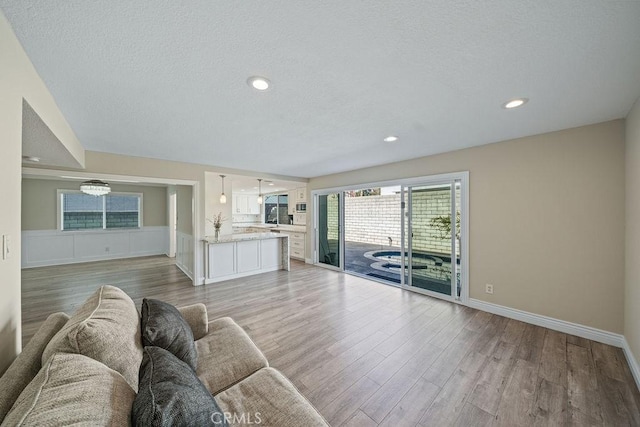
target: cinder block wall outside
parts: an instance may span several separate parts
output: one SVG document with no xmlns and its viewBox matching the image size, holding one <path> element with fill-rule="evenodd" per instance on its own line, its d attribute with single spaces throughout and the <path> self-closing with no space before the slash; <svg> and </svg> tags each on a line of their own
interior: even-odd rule
<svg viewBox="0 0 640 427">
<path fill-rule="evenodd" d="M 400 194 L 389 195 L 350 197 L 345 197 L 345 241 L 350 242 L 368 243 L 385 247 L 389 247 L 389 237 L 391 237 L 393 247 L 399 248 L 401 236 L 400 223 L 401 213 Z M 441 232 L 431 224 L 431 220 L 439 216 L 449 216 L 451 211 L 450 194 L 448 190 L 431 190 L 422 192 L 414 192 L 412 197 L 413 207 L 413 246 L 415 250 L 445 254 L 450 253 L 450 243 L 449 236 L 441 236 Z M 329 240 L 337 240 L 338 218 L 338 207 L 337 198 L 330 197 L 328 201 L 329 227 Z M 460 191 L 456 191 L 456 205 L 460 205 Z"/>
</svg>

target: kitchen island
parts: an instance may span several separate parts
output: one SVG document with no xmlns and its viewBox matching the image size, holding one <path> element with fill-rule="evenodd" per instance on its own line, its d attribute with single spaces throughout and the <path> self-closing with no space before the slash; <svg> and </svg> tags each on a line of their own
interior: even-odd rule
<svg viewBox="0 0 640 427">
<path fill-rule="evenodd" d="M 252 233 L 269 231 L 288 235 L 290 249 L 289 253 L 291 258 L 305 261 L 306 235 L 307 230 L 306 226 L 298 225 L 286 225 L 264 224 L 257 224 L 248 224 L 238 225 L 234 224 L 234 233 Z"/>
<path fill-rule="evenodd" d="M 282 269 L 289 271 L 290 267 L 289 256 L 289 238 L 287 234 L 265 232 L 263 233 L 246 233 L 221 236 L 217 239 L 210 237 L 203 239 L 205 258 L 205 284 L 213 283 Z"/>
</svg>

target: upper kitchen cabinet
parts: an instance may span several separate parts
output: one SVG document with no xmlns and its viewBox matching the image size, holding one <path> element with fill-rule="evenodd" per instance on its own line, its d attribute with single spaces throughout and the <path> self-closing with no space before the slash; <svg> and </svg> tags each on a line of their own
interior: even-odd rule
<svg viewBox="0 0 640 427">
<path fill-rule="evenodd" d="M 260 206 L 257 201 L 257 196 L 253 195 L 233 195 L 233 214 L 251 214 L 253 215 L 260 214 Z"/>
<path fill-rule="evenodd" d="M 296 190 L 292 190 L 287 193 L 288 199 L 288 215 L 294 215 L 296 212 L 296 204 L 295 202 L 297 198 L 297 194 Z"/>
<path fill-rule="evenodd" d="M 306 192 L 306 188 L 304 187 L 300 188 L 298 188 L 295 190 L 296 194 L 296 202 L 306 202 L 307 200 Z"/>
<path fill-rule="evenodd" d="M 261 207 L 257 200 L 257 196 L 251 195 L 253 196 L 246 196 L 248 200 L 247 205 L 248 205 L 248 209 L 250 214 L 260 214 L 261 212 Z"/>
</svg>

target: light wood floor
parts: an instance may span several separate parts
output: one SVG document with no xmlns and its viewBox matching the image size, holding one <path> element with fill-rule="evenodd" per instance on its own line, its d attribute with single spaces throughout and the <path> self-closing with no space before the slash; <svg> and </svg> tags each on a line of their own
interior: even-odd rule
<svg viewBox="0 0 640 427">
<path fill-rule="evenodd" d="M 620 349 L 413 293 L 352 276 L 294 262 L 291 272 L 280 271 L 196 288 L 166 257 L 143 258 L 23 270 L 23 334 L 26 343 L 49 313 L 58 311 L 73 312 L 98 285 L 109 284 L 121 287 L 139 304 L 143 297 L 155 297 L 180 306 L 200 301 L 207 305 L 210 319 L 230 315 L 244 328 L 266 355 L 271 365 L 285 373 L 332 425 L 366 426 L 385 425 L 403 426 L 560 425 L 640 425 L 640 397 L 623 354 Z"/>
</svg>

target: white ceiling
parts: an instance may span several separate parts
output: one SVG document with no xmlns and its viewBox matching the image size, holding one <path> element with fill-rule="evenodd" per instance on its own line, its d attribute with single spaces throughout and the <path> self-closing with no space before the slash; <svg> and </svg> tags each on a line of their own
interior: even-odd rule
<svg viewBox="0 0 640 427">
<path fill-rule="evenodd" d="M 243 175 L 233 175 L 225 174 L 224 180 L 226 188 L 228 192 L 230 186 L 232 194 L 253 194 L 258 195 L 260 188 L 258 185 L 258 177 L 247 176 Z M 290 181 L 279 179 L 271 179 L 263 178 L 261 186 L 262 194 L 266 194 L 280 192 L 286 192 L 297 188 L 306 187 L 306 182 Z M 204 172 L 212 186 L 213 190 L 222 189 L 222 179 L 219 173 L 213 172 Z"/>
<path fill-rule="evenodd" d="M 307 186 L 304 183 L 298 182 L 271 180 L 262 180 L 261 190 L 263 194 L 266 194 L 278 192 L 287 192 L 294 189 Z M 232 188 L 233 194 L 251 194 L 255 195 L 259 194 L 258 182 L 256 178 L 248 178 L 237 180 L 232 180 Z"/>
<path fill-rule="evenodd" d="M 74 1 L 0 0 L 0 6 L 85 149 L 200 163 L 240 169 L 309 177 L 374 165 L 624 117 L 640 94 L 640 2 L 599 0 L 411 1 L 201 1 L 146 0 Z M 266 75 L 274 85 L 262 94 L 247 87 L 246 79 L 253 75 Z M 522 95 L 531 101 L 519 110 L 502 110 L 501 103 Z M 381 142 L 389 134 L 399 135 L 400 141 L 392 144 Z"/>
<path fill-rule="evenodd" d="M 70 174 L 68 175 L 61 174 L 59 175 L 45 175 L 37 173 L 42 169 L 35 169 L 28 168 L 22 175 L 22 179 L 50 180 L 72 182 L 77 182 L 79 187 L 81 182 L 88 180 L 88 177 L 78 176 L 73 176 L 73 171 L 65 172 Z M 145 182 L 135 181 L 126 179 L 118 180 L 109 179 L 108 182 L 111 186 L 123 185 L 127 185 L 157 187 L 162 187 L 166 188 L 168 185 L 163 183 Z"/>
<path fill-rule="evenodd" d="M 33 165 L 62 167 L 69 168 L 80 168 L 81 166 L 38 115 L 27 102 L 23 99 L 22 120 L 22 162 L 26 167 Z M 28 157 L 35 157 L 40 160 L 35 162 L 25 159 Z"/>
</svg>

